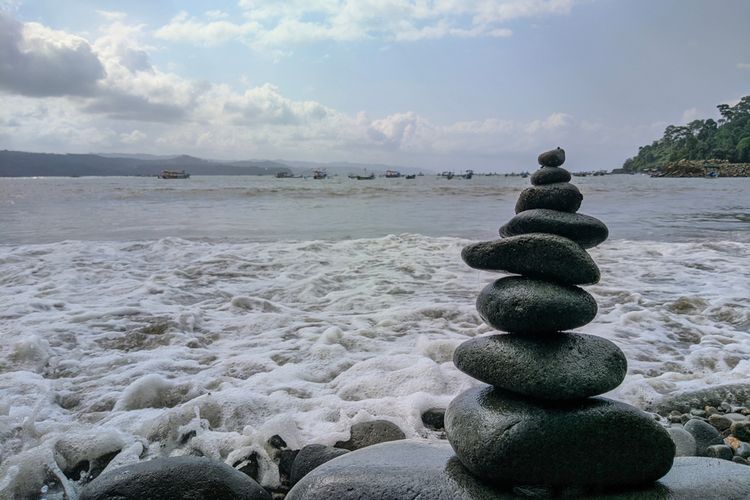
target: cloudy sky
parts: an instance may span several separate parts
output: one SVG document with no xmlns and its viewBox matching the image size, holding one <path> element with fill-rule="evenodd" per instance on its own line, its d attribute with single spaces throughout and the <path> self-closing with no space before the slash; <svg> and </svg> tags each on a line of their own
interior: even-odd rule
<svg viewBox="0 0 750 500">
<path fill-rule="evenodd" d="M 533 168 L 537 152 L 559 145 L 567 149 L 571 169 L 615 168 L 639 146 L 659 137 L 666 125 L 715 115 L 715 105 L 750 94 L 750 2 L 744 0 L 235 0 L 214 1 L 0 0 L 0 148 L 44 152 L 117 152 L 165 154 L 183 153 L 211 158 L 375 162 L 439 169 L 517 170 Z"/>
</svg>

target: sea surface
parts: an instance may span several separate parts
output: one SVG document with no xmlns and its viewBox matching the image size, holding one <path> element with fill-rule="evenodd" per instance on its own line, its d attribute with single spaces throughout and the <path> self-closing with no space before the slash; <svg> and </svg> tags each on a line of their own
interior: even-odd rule
<svg viewBox="0 0 750 500">
<path fill-rule="evenodd" d="M 235 464 L 255 454 L 264 486 L 278 483 L 278 473 L 265 442 L 276 433 L 292 448 L 347 439 L 351 423 L 379 418 L 397 423 L 409 437 L 440 438 L 422 425 L 420 414 L 429 407 L 445 407 L 457 393 L 477 383 L 453 367 L 452 352 L 465 339 L 490 332 L 473 308 L 476 295 L 496 275 L 467 268 L 460 259 L 460 249 L 471 241 L 495 238 L 498 227 L 513 216 L 515 200 L 529 179 L 502 176 L 447 180 L 429 175 L 412 180 L 280 179 L 261 177 L 194 177 L 186 181 L 149 178 L 0 178 L 0 498 L 76 498 L 82 470 L 118 465 L 161 455 L 202 454 Z M 610 228 L 610 240 L 590 251 L 602 270 L 601 283 L 587 287 L 600 304 L 598 318 L 578 331 L 604 336 L 623 348 L 630 362 L 626 381 L 608 396 L 640 406 L 677 391 L 750 379 L 750 179 L 652 179 L 641 175 L 573 178 L 585 196 L 580 212 L 602 219 Z"/>
</svg>

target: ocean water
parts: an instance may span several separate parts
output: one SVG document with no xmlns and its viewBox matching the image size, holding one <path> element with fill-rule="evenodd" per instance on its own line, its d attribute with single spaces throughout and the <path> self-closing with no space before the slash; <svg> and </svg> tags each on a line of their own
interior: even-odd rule
<svg viewBox="0 0 750 500">
<path fill-rule="evenodd" d="M 279 179 L 249 177 L 202 177 L 170 181 L 147 178 L 80 178 L 0 179 L 0 498 L 76 498 L 82 470 L 115 456 L 108 467 L 162 455 L 201 454 L 236 464 L 254 453 L 258 457 L 262 485 L 278 484 L 278 473 L 265 442 L 277 433 L 293 448 L 346 439 L 352 423 L 378 418 L 398 423 L 408 437 L 439 438 L 421 424 L 420 414 L 430 407 L 444 407 L 457 393 L 477 383 L 453 367 L 452 352 L 465 339 L 490 332 L 473 309 L 478 291 L 498 275 L 469 269 L 460 261 L 460 249 L 470 241 L 495 238 L 498 227 L 513 216 L 513 205 L 528 179 L 497 177 L 450 181 L 427 176 L 413 180 Z M 602 270 L 601 283 L 586 288 L 599 302 L 599 316 L 579 331 L 600 335 L 618 344 L 630 360 L 627 380 L 608 396 L 640 406 L 676 391 L 749 380 L 750 368 L 750 179 L 651 179 L 640 175 L 573 178 L 585 196 L 580 212 L 598 217 L 610 227 L 610 240 L 590 251 Z"/>
</svg>

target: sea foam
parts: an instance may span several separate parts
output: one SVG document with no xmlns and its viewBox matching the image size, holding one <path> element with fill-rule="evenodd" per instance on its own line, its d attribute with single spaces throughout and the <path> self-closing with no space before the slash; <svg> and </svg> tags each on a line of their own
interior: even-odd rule
<svg viewBox="0 0 750 500">
<path fill-rule="evenodd" d="M 235 243 L 174 239 L 131 242 L 68 242 L 0 247 L 0 497 L 74 497 L 88 470 L 94 471 L 162 455 L 203 454 L 236 465 L 252 455 L 258 460 L 261 484 L 272 486 L 280 479 L 266 440 L 277 433 L 292 447 L 346 440 L 351 424 L 376 418 L 394 421 L 408 437 L 439 438 L 421 423 L 423 410 L 445 406 L 457 393 L 477 383 L 452 366 L 453 349 L 469 337 L 490 333 L 473 308 L 477 292 L 497 275 L 468 269 L 458 256 L 466 240 L 405 234 L 372 239 Z M 624 384 L 609 396 L 641 406 L 674 391 L 747 380 L 750 375 L 750 244 L 735 242 L 674 243 L 614 240 L 590 251 L 602 269 L 602 282 L 588 288 L 601 306 L 596 320 L 578 331 L 599 335 L 618 343 L 629 359 L 629 372 Z"/>
</svg>

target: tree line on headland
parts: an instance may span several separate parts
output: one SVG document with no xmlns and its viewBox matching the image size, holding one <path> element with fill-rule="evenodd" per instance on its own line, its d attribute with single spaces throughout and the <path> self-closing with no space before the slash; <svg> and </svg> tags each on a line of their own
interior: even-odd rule
<svg viewBox="0 0 750 500">
<path fill-rule="evenodd" d="M 663 137 L 648 145 L 640 147 L 637 155 L 626 160 L 621 169 L 627 173 L 662 170 L 669 165 L 682 161 L 709 161 L 715 164 L 730 163 L 735 164 L 750 163 L 750 96 L 745 96 L 735 105 L 721 104 L 717 106 L 721 119 L 694 120 L 683 126 L 669 125 L 665 130 Z"/>
</svg>

